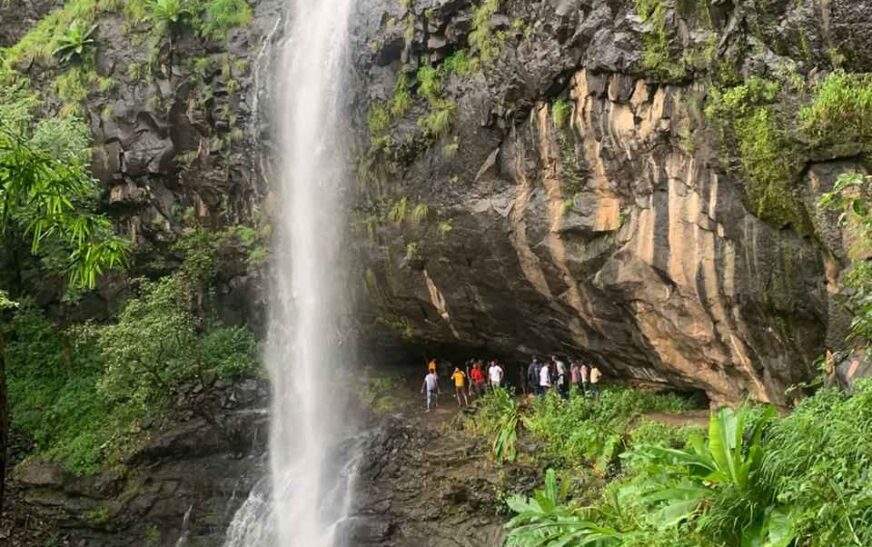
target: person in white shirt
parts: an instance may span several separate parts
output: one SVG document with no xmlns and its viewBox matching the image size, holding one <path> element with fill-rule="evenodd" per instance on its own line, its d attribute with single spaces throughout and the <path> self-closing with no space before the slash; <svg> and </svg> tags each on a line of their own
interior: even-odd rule
<svg viewBox="0 0 872 547">
<path fill-rule="evenodd" d="M 421 394 L 426 392 L 426 412 L 430 412 L 431 408 L 438 406 L 438 401 L 439 385 L 438 376 L 435 370 L 430 370 L 425 377 L 421 390 Z"/>
<path fill-rule="evenodd" d="M 494 389 L 499 388 L 501 384 L 504 374 L 504 372 L 502 368 L 496 361 L 492 361 L 490 366 L 488 370 L 488 374 L 491 386 Z"/>
<path fill-rule="evenodd" d="M 546 395 L 551 386 L 551 379 L 550 364 L 544 363 L 540 370 L 539 377 L 540 395 Z"/>
</svg>

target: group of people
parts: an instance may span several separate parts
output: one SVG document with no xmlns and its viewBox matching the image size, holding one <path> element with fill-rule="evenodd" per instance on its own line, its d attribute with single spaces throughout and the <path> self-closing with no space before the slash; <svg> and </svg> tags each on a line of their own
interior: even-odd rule
<svg viewBox="0 0 872 547">
<path fill-rule="evenodd" d="M 463 367 L 453 366 L 445 360 L 440 364 L 435 358 L 428 361 L 428 370 L 421 388 L 421 393 L 426 395 L 426 408 L 428 412 L 438 405 L 438 396 L 441 391 L 439 369 L 443 368 L 443 376 L 448 376 L 454 387 L 454 394 L 459 407 L 468 406 L 471 398 L 483 395 L 487 389 L 497 389 L 505 385 L 507 367 L 494 360 L 486 363 L 479 359 L 469 359 Z M 541 361 L 535 357 L 526 369 L 526 376 L 521 365 L 519 377 L 524 393 L 543 395 L 553 389 L 563 397 L 567 396 L 571 387 L 577 388 L 582 394 L 598 397 L 602 374 L 596 365 L 577 360 L 570 361 L 569 365 L 553 355 L 550 360 Z"/>
<path fill-rule="evenodd" d="M 566 397 L 571 387 L 579 389 L 582 394 L 599 397 L 599 384 L 602 378 L 602 374 L 596 364 L 589 365 L 585 362 L 578 360 L 570 361 L 569 366 L 563 361 L 552 355 L 550 360 L 542 361 L 534 357 L 527 369 L 527 384 L 533 394 L 542 395 L 553 389 L 562 396 Z"/>
<path fill-rule="evenodd" d="M 459 407 L 468 406 L 471 397 L 478 397 L 485 393 L 486 389 L 496 389 L 503 385 L 505 374 L 503 366 L 496 360 L 490 361 L 486 366 L 480 359 L 469 359 L 463 368 L 454 366 L 450 378 L 454 386 L 455 397 Z M 431 359 L 428 364 L 428 371 L 421 389 L 421 393 L 426 393 L 426 407 L 428 412 L 438 405 L 438 396 L 441 391 L 439 381 L 438 364 L 436 359 Z"/>
</svg>

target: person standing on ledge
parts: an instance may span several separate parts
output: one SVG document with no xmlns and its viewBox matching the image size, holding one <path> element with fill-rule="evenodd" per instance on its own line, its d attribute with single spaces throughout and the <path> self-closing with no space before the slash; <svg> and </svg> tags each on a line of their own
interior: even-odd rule
<svg viewBox="0 0 872 547">
<path fill-rule="evenodd" d="M 581 383 L 582 394 L 587 395 L 589 391 L 589 375 L 590 373 L 588 365 L 585 363 L 583 361 L 580 367 Z"/>
<path fill-rule="evenodd" d="M 503 370 L 500 366 L 496 361 L 492 361 L 488 371 L 489 378 L 492 389 L 495 390 L 501 386 L 501 382 L 503 378 Z"/>
<path fill-rule="evenodd" d="M 539 374 L 539 395 L 543 396 L 547 395 L 548 390 L 551 388 L 551 375 L 550 364 L 546 362 L 542 364 Z"/>
<path fill-rule="evenodd" d="M 602 374 L 598 368 L 596 364 L 593 364 L 590 373 L 590 390 L 593 396 L 597 399 L 599 399 L 599 385 L 601 378 Z"/>
<path fill-rule="evenodd" d="M 484 393 L 485 387 L 485 379 L 484 372 L 482 371 L 480 363 L 476 362 L 473 365 L 470 375 L 471 384 L 476 397 L 481 397 Z"/>
<path fill-rule="evenodd" d="M 570 374 L 571 386 L 573 393 L 581 390 L 581 368 L 579 362 L 576 360 L 572 360 L 570 366 Z"/>
<path fill-rule="evenodd" d="M 429 412 L 433 408 L 438 407 L 439 380 L 435 370 L 430 369 L 425 377 L 421 390 L 422 394 L 426 392 L 426 412 Z"/>
<path fill-rule="evenodd" d="M 454 371 L 451 377 L 454 381 L 456 398 L 459 406 L 461 407 L 469 405 L 467 394 L 465 390 L 465 385 L 466 375 L 459 367 L 455 367 Z"/>
<path fill-rule="evenodd" d="M 534 395 L 538 394 L 539 388 L 539 376 L 540 366 L 537 358 L 534 356 L 527 369 L 527 381 L 526 381 L 530 394 Z"/>
</svg>

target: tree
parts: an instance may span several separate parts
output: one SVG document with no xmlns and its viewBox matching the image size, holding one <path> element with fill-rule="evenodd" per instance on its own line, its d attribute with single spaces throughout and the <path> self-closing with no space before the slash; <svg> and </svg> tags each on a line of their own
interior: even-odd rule
<svg viewBox="0 0 872 547">
<path fill-rule="evenodd" d="M 94 212 L 92 208 L 97 184 L 88 174 L 80 157 L 58 157 L 32 144 L 26 137 L 23 123 L 15 126 L 5 123 L 0 128 L 0 238 L 6 248 L 27 242 L 31 254 L 39 257 L 51 253 L 50 269 L 63 271 L 72 287 L 93 288 L 99 276 L 106 270 L 120 266 L 125 262 L 128 252 L 128 244 L 116 235 L 109 219 Z M 0 332 L 0 510 L 2 510 L 9 428 L 4 359 L 5 342 Z M 0 305 L 8 311 L 14 304 L 7 293 L 3 291 Z"/>
</svg>

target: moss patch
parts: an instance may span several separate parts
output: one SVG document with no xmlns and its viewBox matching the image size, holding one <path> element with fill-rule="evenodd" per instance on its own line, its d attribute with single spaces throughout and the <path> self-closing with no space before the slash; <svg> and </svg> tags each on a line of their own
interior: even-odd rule
<svg viewBox="0 0 872 547">
<path fill-rule="evenodd" d="M 809 234 L 813 231 L 805 208 L 795 194 L 795 184 L 802 166 L 800 148 L 788 135 L 786 122 L 782 118 L 775 100 L 780 90 L 779 83 L 752 76 L 744 84 L 722 91 L 714 91 L 706 109 L 706 116 L 723 130 L 722 136 L 726 144 L 737 148 L 743 171 L 747 177 L 745 191 L 749 208 L 761 219 L 780 227 L 791 226 L 800 233 Z"/>
</svg>

